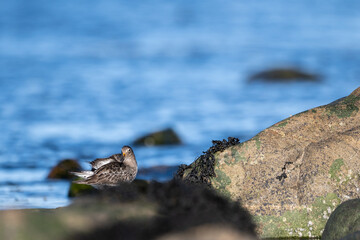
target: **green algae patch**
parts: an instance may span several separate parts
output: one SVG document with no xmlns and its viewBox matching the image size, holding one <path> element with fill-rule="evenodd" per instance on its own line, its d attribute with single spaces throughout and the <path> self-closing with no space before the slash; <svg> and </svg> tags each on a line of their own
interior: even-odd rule
<svg viewBox="0 0 360 240">
<path fill-rule="evenodd" d="M 344 164 L 344 160 L 341 158 L 335 160 L 334 161 L 331 166 L 329 172 L 331 179 L 336 180 L 338 183 L 340 180 L 338 176 L 338 174 L 341 168 Z"/>
<path fill-rule="evenodd" d="M 231 152 L 233 158 L 235 159 L 235 163 L 237 163 L 241 160 L 241 156 L 239 152 L 235 149 L 232 149 Z"/>
<path fill-rule="evenodd" d="M 230 165 L 234 163 L 235 161 L 235 160 L 232 156 L 232 152 L 231 155 L 227 153 L 225 155 L 224 153 L 223 160 L 225 163 L 225 164 Z"/>
<path fill-rule="evenodd" d="M 231 196 L 230 192 L 225 187 L 231 184 L 231 179 L 222 171 L 218 169 L 215 170 L 216 178 L 213 179 L 212 184 L 221 194 L 229 198 L 231 197 Z"/>
<path fill-rule="evenodd" d="M 359 109 L 356 105 L 356 103 L 360 100 L 360 96 L 349 95 L 349 96 L 341 100 L 339 100 L 333 103 L 326 106 L 327 114 L 330 115 L 334 115 L 334 114 L 339 118 L 346 118 L 351 116 L 354 112 L 358 112 L 360 110 Z"/>
<path fill-rule="evenodd" d="M 312 110 L 311 109 L 312 113 L 317 113 L 317 110 L 313 109 Z"/>
<path fill-rule="evenodd" d="M 235 160 L 234 161 L 235 164 L 241 162 L 247 162 L 247 158 L 245 156 L 245 151 L 242 151 L 241 153 L 235 149 L 233 149 L 231 150 L 232 156 Z"/>
<path fill-rule="evenodd" d="M 261 145 L 261 142 L 258 135 L 257 135 L 254 137 L 253 138 L 255 141 L 256 148 L 259 150 Z"/>
<path fill-rule="evenodd" d="M 288 123 L 288 121 L 283 121 L 283 122 L 278 124 L 278 125 L 275 126 L 279 128 L 285 127 Z"/>
<path fill-rule="evenodd" d="M 312 205 L 312 214 L 314 217 L 314 223 L 317 223 L 312 226 L 312 227 L 315 232 L 318 232 L 322 234 L 323 230 L 330 215 L 341 202 L 340 198 L 334 193 L 329 193 L 324 197 L 320 197 L 316 199 Z"/>
<path fill-rule="evenodd" d="M 258 215 L 254 218 L 260 227 L 261 238 L 273 238 L 296 237 L 320 237 L 327 221 L 332 211 L 339 205 L 341 201 L 336 194 L 330 193 L 323 197 L 316 198 L 314 202 L 311 206 L 300 209 L 285 212 L 280 216 L 272 216 L 266 215 L 260 216 Z"/>
</svg>

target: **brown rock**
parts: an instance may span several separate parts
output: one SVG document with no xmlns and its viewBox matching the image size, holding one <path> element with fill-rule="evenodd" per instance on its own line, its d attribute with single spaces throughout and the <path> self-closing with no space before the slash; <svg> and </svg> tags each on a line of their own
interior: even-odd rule
<svg viewBox="0 0 360 240">
<path fill-rule="evenodd" d="M 76 160 L 70 159 L 66 159 L 61 161 L 52 169 L 47 177 L 49 179 L 73 179 L 74 176 L 69 172 L 73 172 L 80 171 L 82 170 L 80 165 Z"/>
<path fill-rule="evenodd" d="M 258 230 L 262 237 L 309 237 L 320 236 L 324 228 L 326 221 L 336 206 L 347 199 L 360 197 L 360 154 L 360 115 L 359 111 L 360 103 L 360 87 L 350 95 L 327 105 L 322 106 L 303 112 L 277 123 L 261 132 L 250 140 L 215 154 L 215 177 L 209 177 L 212 186 L 220 192 L 234 200 L 241 199 L 242 203 L 255 215 L 260 225 Z M 196 173 L 201 180 L 203 173 L 209 169 L 199 169 L 198 159 L 183 172 L 183 178 L 186 179 Z"/>
<path fill-rule="evenodd" d="M 251 81 L 260 80 L 270 82 L 280 82 L 299 81 L 317 81 L 320 79 L 318 75 L 313 74 L 305 72 L 301 70 L 294 68 L 274 68 L 276 69 L 271 69 L 257 73 L 253 75 L 248 79 Z"/>
</svg>

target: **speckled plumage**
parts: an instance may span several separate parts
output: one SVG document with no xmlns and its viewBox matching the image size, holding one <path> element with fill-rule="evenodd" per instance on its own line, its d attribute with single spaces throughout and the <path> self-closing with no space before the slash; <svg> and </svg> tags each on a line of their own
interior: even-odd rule
<svg viewBox="0 0 360 240">
<path fill-rule="evenodd" d="M 90 163 L 92 167 L 92 171 L 93 171 L 100 168 L 101 167 L 112 162 L 123 162 L 124 158 L 122 154 L 115 154 L 107 158 L 98 158 L 90 162 Z"/>
<path fill-rule="evenodd" d="M 93 168 L 92 171 L 75 172 L 73 174 L 84 179 L 82 180 L 75 181 L 75 183 L 80 184 L 84 184 L 91 185 L 95 187 L 100 188 L 108 186 L 115 186 L 121 183 L 126 182 L 131 182 L 135 179 L 138 169 L 136 159 L 132 149 L 128 146 L 124 146 L 122 149 L 122 154 L 115 154 L 108 158 L 95 159 L 94 161 L 90 162 Z"/>
</svg>

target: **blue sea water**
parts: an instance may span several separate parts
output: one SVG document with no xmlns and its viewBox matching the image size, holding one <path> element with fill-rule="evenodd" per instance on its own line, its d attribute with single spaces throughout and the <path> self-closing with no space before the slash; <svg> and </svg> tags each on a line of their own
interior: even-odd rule
<svg viewBox="0 0 360 240">
<path fill-rule="evenodd" d="M 17 208 L 53 208 L 67 205 L 71 202 L 67 197 L 69 182 L 45 180 L 49 170 L 62 158 L 76 158 L 87 168 L 86 161 L 120 152 L 122 145 L 128 144 L 141 135 L 171 126 L 178 132 L 184 143 L 180 146 L 146 148 L 134 147 L 140 168 L 162 165 L 188 164 L 210 146 L 212 139 L 222 139 L 230 136 L 239 137 L 241 141 L 247 140 L 263 129 L 291 115 L 332 101 L 348 94 L 359 86 L 360 62 L 360 2 L 353 0 L 251 1 L 219 0 L 195 1 L 180 0 L 128 1 L 106 0 L 102 1 L 82 0 L 75 1 L 17 0 L 1 0 L 0 8 L 0 209 Z M 292 83 L 286 84 L 248 83 L 249 75 L 265 69 L 283 66 L 293 66 L 322 75 L 321 83 Z"/>
</svg>

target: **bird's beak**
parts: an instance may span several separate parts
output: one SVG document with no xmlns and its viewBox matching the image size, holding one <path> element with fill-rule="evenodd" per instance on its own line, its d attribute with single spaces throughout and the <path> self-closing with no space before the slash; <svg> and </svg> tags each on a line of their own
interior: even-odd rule
<svg viewBox="0 0 360 240">
<path fill-rule="evenodd" d="M 127 155 L 124 153 L 121 154 L 125 157 Z"/>
</svg>

